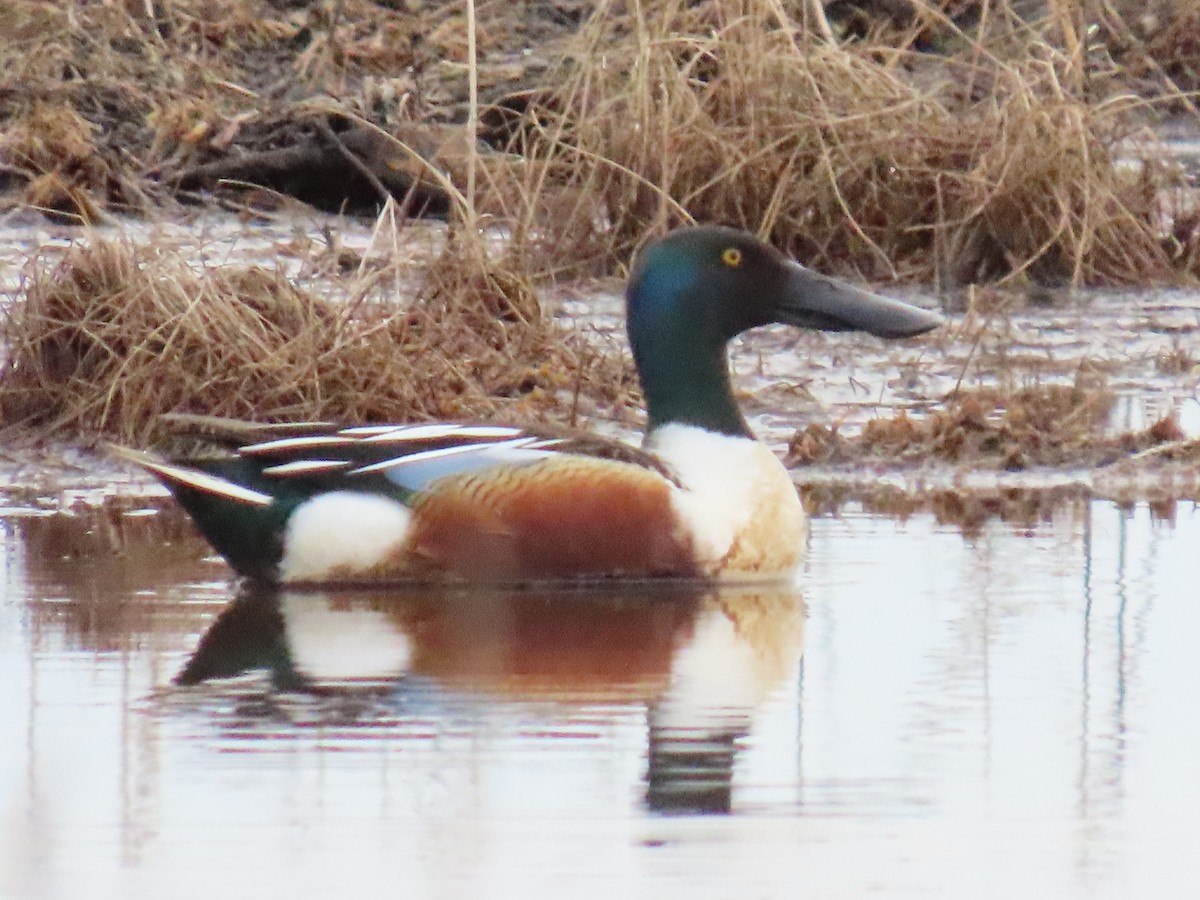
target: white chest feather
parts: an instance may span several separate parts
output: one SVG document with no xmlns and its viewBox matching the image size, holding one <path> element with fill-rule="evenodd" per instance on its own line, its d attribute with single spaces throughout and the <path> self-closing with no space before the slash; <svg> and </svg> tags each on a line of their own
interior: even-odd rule
<svg viewBox="0 0 1200 900">
<path fill-rule="evenodd" d="M 659 428 L 647 436 L 646 449 L 662 459 L 675 474 L 685 490 L 676 491 L 672 497 L 681 526 L 689 529 L 698 560 L 714 570 L 775 571 L 793 566 L 799 561 L 804 533 L 804 518 L 798 495 L 784 467 L 767 447 L 753 439 L 716 433 L 693 426 L 674 424 Z"/>
</svg>

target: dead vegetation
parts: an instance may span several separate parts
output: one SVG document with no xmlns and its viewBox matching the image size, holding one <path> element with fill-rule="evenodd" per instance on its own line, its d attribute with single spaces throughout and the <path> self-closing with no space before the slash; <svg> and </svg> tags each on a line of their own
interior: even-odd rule
<svg viewBox="0 0 1200 900">
<path fill-rule="evenodd" d="M 939 526 L 956 528 L 967 538 L 979 537 L 991 523 L 999 522 L 1019 533 L 1026 533 L 1054 521 L 1064 509 L 1083 510 L 1096 495 L 1093 490 L 1083 485 L 1028 488 L 1019 487 L 908 489 L 895 486 L 877 485 L 867 488 L 844 485 L 808 485 L 800 490 L 809 515 L 826 517 L 839 515 L 848 507 L 858 507 L 865 513 L 905 521 L 919 515 L 930 515 Z M 1133 509 L 1139 501 L 1145 501 L 1152 519 L 1173 525 L 1182 502 L 1185 511 L 1196 502 L 1195 494 L 1158 493 L 1144 490 L 1125 498 L 1111 498 L 1123 508 Z"/>
<path fill-rule="evenodd" d="M 24 298 L 0 334 L 9 351 L 0 383 L 0 422 L 29 431 L 111 436 L 140 443 L 155 435 L 161 413 L 185 412 L 267 421 L 323 419 L 356 422 L 475 417 L 498 410 L 516 420 L 541 417 L 549 406 L 567 407 L 578 377 L 606 382 L 610 398 L 622 391 L 621 376 L 591 371 L 606 361 L 561 332 L 543 312 L 527 282 L 475 251 L 454 249 L 431 267 L 423 286 L 407 305 L 364 295 L 351 302 L 331 302 L 299 288 L 274 271 L 224 268 L 196 271 L 179 256 L 117 241 L 100 241 L 73 249 L 53 270 L 34 267 Z"/>
<path fill-rule="evenodd" d="M 359 121 L 387 129 L 464 122 L 469 106 L 465 3 L 388 3 L 369 0 L 182 0 L 48 3 L 43 0 L 12 0 L 0 6 L 0 123 L 44 143 L 71 123 L 54 119 L 72 114 L 87 122 L 93 168 L 85 171 L 54 154 L 27 154 L 24 141 L 0 146 L 0 173 L 21 202 L 87 223 L 105 211 L 143 213 L 158 207 L 193 168 L 254 153 L 295 147 L 329 124 L 337 130 Z M 476 18 L 477 57 L 469 67 L 479 75 L 482 103 L 531 86 L 533 78 L 545 69 L 544 56 L 520 62 L 520 49 L 569 30 L 572 3 L 533 3 L 516 10 L 505 0 L 481 0 Z M 72 190 L 65 198 L 36 190 L 35 182 L 48 174 L 66 181 Z M 345 172 L 345 158 L 331 154 L 326 164 Z"/>
<path fill-rule="evenodd" d="M 755 230 L 814 267 L 882 280 L 1054 285 L 1172 282 L 1194 278 L 1200 266 L 1200 217 L 1178 171 L 1156 161 L 1148 127 L 1158 99 L 1187 107 L 1191 60 L 1184 0 L 1160 0 L 1149 23 L 1133 4 L 1101 3 L 1102 47 L 1075 4 L 994 2 L 862 1 L 866 17 L 838 18 L 831 36 L 809 2 L 746 0 L 481 3 L 471 24 L 464 3 L 288 2 L 257 0 L 67 3 L 14 0 L 0 11 L 0 165 L 10 201 L 88 224 L 115 210 L 147 213 L 169 198 L 244 180 L 334 209 L 348 209 L 347 184 L 354 180 L 363 210 L 397 201 L 405 212 L 445 215 L 454 237 L 418 292 L 398 297 L 356 281 L 338 303 L 313 296 L 275 273 L 195 269 L 160 249 L 94 240 L 51 268 L 34 264 L 1 334 L 9 349 L 0 381 L 3 423 L 144 441 L 163 411 L 260 419 L 374 420 L 531 413 L 571 418 L 583 403 L 628 398 L 628 371 L 557 328 L 533 298 L 540 278 L 620 270 L 638 244 L 670 226 L 693 220 L 723 222 Z M 793 461 L 979 456 L 1009 469 L 1119 451 L 1071 428 L 1096 424 L 1084 401 L 1031 389 L 1030 395 L 958 394 L 930 417 L 883 419 L 852 440 L 820 425 L 793 442 Z M 490 258 L 476 227 L 484 220 L 500 223 L 512 237 L 502 261 Z M 1160 360 L 1162 371 L 1192 365 L 1184 347 Z"/>
<path fill-rule="evenodd" d="M 936 463 L 969 463 L 973 467 L 1017 471 L 1037 467 L 1103 467 L 1138 454 L 1155 455 L 1158 459 L 1184 462 L 1200 460 L 1200 442 L 1188 441 L 1176 421 L 1168 415 L 1142 431 L 1113 434 L 1108 426 L 1114 396 L 1101 386 L 1040 384 L 1009 390 L 986 388 L 958 390 L 946 397 L 939 407 L 918 418 L 902 410 L 894 416 L 870 420 L 860 434 L 847 438 L 834 427 L 815 423 L 796 433 L 789 445 L 787 459 L 790 466 L 878 463 L 894 469 Z"/>
<path fill-rule="evenodd" d="M 435 196 L 414 207 L 444 215 L 477 177 L 498 187 L 480 209 L 529 233 L 571 234 L 572 240 L 542 243 L 525 261 L 537 272 L 577 267 L 615 269 L 648 233 L 688 219 L 736 224 L 764 233 L 809 263 L 875 278 L 968 283 L 999 280 L 1081 284 L 1165 282 L 1195 276 L 1200 253 L 1194 204 L 1176 201 L 1179 173 L 1140 155 L 1158 101 L 1186 105 L 1195 78 L 1194 9 L 1184 0 L 1079 5 L 1060 0 L 841 0 L 827 5 L 838 32 L 829 35 L 808 1 L 546 0 L 519 5 L 482 0 L 469 30 L 465 3 L 283 2 L 247 0 L 92 3 L 12 0 L 0 14 L 0 119 L 7 124 L 0 162 L 25 203 L 89 223 L 109 209 L 146 211 L 175 189 L 213 186 L 222 176 L 268 185 L 330 208 L 373 209 L 388 196 L 403 200 L 426 164 L 445 171 L 451 183 L 421 185 Z M 467 150 L 469 164 L 446 164 L 432 127 L 452 122 L 487 143 Z M 367 175 L 348 197 L 335 191 L 347 165 Z M 364 125 L 364 144 L 328 139 Z"/>
<path fill-rule="evenodd" d="M 904 521 L 921 514 L 930 514 L 939 525 L 955 527 L 968 537 L 979 535 L 988 522 L 999 520 L 1016 529 L 1027 530 L 1049 522 L 1064 506 L 1085 503 L 1093 493 L 1083 486 L 1065 486 L 1033 489 L 1003 488 L 965 490 L 952 488 L 913 491 L 891 486 L 877 486 L 864 490 L 842 485 L 811 485 L 802 489 L 803 500 L 810 516 L 837 516 L 847 505 L 857 504 L 867 513 Z"/>
<path fill-rule="evenodd" d="M 856 270 L 870 278 L 964 283 L 1023 280 L 1046 284 L 1145 283 L 1192 275 L 1190 249 L 1165 239 L 1161 194 L 1172 174 L 1151 164 L 1118 166 L 1118 153 L 1136 153 L 1143 103 L 1129 95 L 1093 99 L 1085 88 L 1085 66 L 1064 47 L 1045 42 L 1019 52 L 970 42 L 958 55 L 936 57 L 874 43 L 834 44 L 806 32 L 776 3 L 688 3 L 663 0 L 630 13 L 617 3 L 603 4 L 580 39 L 560 100 L 561 135 L 547 151 L 575 158 L 581 180 L 607 200 L 614 254 L 620 256 L 646 234 L 689 219 L 728 222 L 766 234 L 799 258 L 825 269 Z"/>
</svg>

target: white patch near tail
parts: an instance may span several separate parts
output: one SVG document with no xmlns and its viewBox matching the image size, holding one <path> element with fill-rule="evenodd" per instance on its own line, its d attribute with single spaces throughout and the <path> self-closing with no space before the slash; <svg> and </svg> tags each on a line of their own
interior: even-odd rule
<svg viewBox="0 0 1200 900">
<path fill-rule="evenodd" d="M 340 577 L 352 578 L 358 573 L 368 573 L 398 552 L 408 537 L 411 513 L 403 504 L 379 495 L 360 492 L 339 491 L 319 495 L 299 505 L 289 518 L 284 533 L 284 552 L 280 567 L 280 579 L 285 582 L 317 581 Z"/>
</svg>

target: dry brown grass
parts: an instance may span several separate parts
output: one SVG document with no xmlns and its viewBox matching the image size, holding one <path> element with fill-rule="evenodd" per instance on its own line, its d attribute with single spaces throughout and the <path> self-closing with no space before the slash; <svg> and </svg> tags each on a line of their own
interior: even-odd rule
<svg viewBox="0 0 1200 900">
<path fill-rule="evenodd" d="M 227 79 L 237 71 L 220 53 L 205 52 L 205 35 L 187 28 L 177 13 L 187 3 L 154 4 L 170 15 L 153 20 L 146 15 L 151 6 L 139 3 L 47 3 L 34 0 L 11 0 L 0 9 L 0 69 L 4 91 L 0 91 L 0 120 L 21 137 L 0 147 L 0 162 L 26 182 L 25 202 L 89 222 L 110 206 L 123 210 L 146 210 L 153 204 L 146 194 L 153 189 L 146 177 L 157 153 L 169 154 L 190 141 L 193 148 L 223 112 L 232 113 L 238 106 L 227 101 L 234 92 Z M 72 151 L 81 141 L 89 145 L 85 156 L 72 152 L 62 157 L 32 151 L 40 144 L 51 150 L 59 146 Z M 256 32 L 248 21 L 241 30 L 243 41 Z M 212 14 L 235 3 L 210 6 Z"/>
<path fill-rule="evenodd" d="M 103 177 L 75 177 L 75 210 L 85 222 L 105 207 L 143 212 L 155 205 L 153 175 L 164 167 L 210 158 L 227 150 L 246 126 L 297 108 L 313 97 L 335 97 L 351 109 L 362 100 L 364 82 L 372 77 L 400 75 L 416 61 L 414 46 L 426 22 L 366 0 L 342 0 L 303 7 L 260 0 L 122 0 L 115 2 L 8 0 L 0 9 L 0 123 L 28 131 L 46 125 L 45 108 L 69 110 L 90 126 L 96 164 L 108 170 Z M 3 147 L 0 162 L 28 182 L 60 166 L 30 165 Z M 30 189 L 27 201 L 37 206 L 42 192 Z"/>
<path fill-rule="evenodd" d="M 1198 112 L 1196 92 L 1200 89 L 1200 8 L 1191 0 L 1111 0 L 1100 5 L 1096 11 L 1104 45 L 1120 64 L 1122 75 L 1127 84 L 1163 108 L 1190 113 L 1194 117 Z"/>
<path fill-rule="evenodd" d="M 97 151 L 93 129 L 87 121 L 68 105 L 35 103 L 13 122 L 0 138 L 0 157 L 8 171 L 24 178 L 23 202 L 31 207 L 79 224 L 94 224 L 100 220 L 110 184 L 117 179 L 113 168 Z"/>
<path fill-rule="evenodd" d="M 800 258 L 827 269 L 855 269 L 872 278 L 969 282 L 999 279 L 1081 284 L 1169 281 L 1181 274 L 1164 245 L 1158 193 L 1170 176 L 1152 167 L 1119 167 L 1116 146 L 1135 137 L 1130 97 L 1096 101 L 1084 93 L 1076 59 L 1045 42 L 1007 59 L 976 43 L 957 56 L 935 58 L 877 44 L 831 45 L 798 27 L 777 3 L 755 0 L 698 3 L 660 0 L 642 5 L 641 16 L 616 3 L 601 3 L 564 69 L 564 85 L 543 115 L 546 152 L 572 160 L 577 181 L 604 198 L 611 225 L 611 254 L 619 259 L 648 234 L 688 220 L 725 222 L 762 233 Z"/>
<path fill-rule="evenodd" d="M 434 266 L 417 298 L 406 304 L 364 297 L 349 303 L 331 303 L 300 289 L 279 274 L 258 269 L 193 270 L 182 257 L 124 243 L 99 240 L 73 249 L 53 270 L 35 266 L 24 297 L 0 334 L 10 353 L 0 379 L 0 414 L 5 425 L 79 435 L 106 435 L 141 443 L 156 433 L 161 413 L 184 412 L 268 421 L 310 419 L 358 422 L 477 417 L 500 408 L 516 420 L 543 416 L 550 407 L 566 419 L 577 377 L 607 363 L 575 339 L 566 336 L 542 313 L 527 282 L 482 255 L 482 244 L 453 250 Z M 610 371 L 605 375 L 611 397 L 621 389 Z"/>
<path fill-rule="evenodd" d="M 93 221 L 107 208 L 146 210 L 155 203 L 155 173 L 227 155 L 232 147 L 272 147 L 281 123 L 314 115 L 357 115 L 388 126 L 399 120 L 476 122 L 467 87 L 486 83 L 484 106 L 505 81 L 534 87 L 524 99 L 525 121 L 507 131 L 523 160 L 495 159 L 455 174 L 455 188 L 466 195 L 471 178 L 495 182 L 490 210 L 529 239 L 522 262 L 532 273 L 618 268 L 647 234 L 688 219 L 726 222 L 766 234 L 807 262 L 880 279 L 1098 284 L 1178 280 L 1200 268 L 1200 232 L 1187 206 L 1162 202 L 1175 176 L 1164 167 L 1118 167 L 1116 155 L 1136 153 L 1136 128 L 1150 108 L 1121 93 L 1124 73 L 1094 51 L 1077 4 L 1054 0 L 1044 21 L 1022 24 L 1006 0 L 987 1 L 969 31 L 955 16 L 973 3 L 912 0 L 913 19 L 902 33 L 833 44 L 797 17 L 809 6 L 768 0 L 648 0 L 639 4 L 600 0 L 580 35 L 546 31 L 544 7 L 480 1 L 475 29 L 468 29 L 465 2 L 424 3 L 418 12 L 361 0 L 298 6 L 259 0 L 65 3 L 13 0 L 0 11 L 0 120 L 23 137 L 0 146 L 0 162 L 25 181 L 25 202 Z M 1111 1 L 1095 7 L 1114 46 L 1137 43 L 1180 97 L 1192 70 L 1191 10 L 1185 0 L 1153 3 L 1153 28 L 1138 3 Z M 540 48 L 551 68 L 539 77 L 504 55 L 525 44 Z M 70 148 L 90 143 L 86 156 L 29 153 L 39 144 Z M 919 34 L 938 31 L 937 53 L 915 51 Z M 467 58 L 472 35 L 479 58 Z"/>
</svg>

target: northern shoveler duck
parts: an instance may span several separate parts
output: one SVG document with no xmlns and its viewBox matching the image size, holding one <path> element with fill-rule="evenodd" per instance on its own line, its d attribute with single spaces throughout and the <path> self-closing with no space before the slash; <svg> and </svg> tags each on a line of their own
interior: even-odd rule
<svg viewBox="0 0 1200 900">
<path fill-rule="evenodd" d="M 777 456 L 754 438 L 732 394 L 726 353 L 728 340 L 753 327 L 777 322 L 819 330 L 860 330 L 888 338 L 923 334 L 943 322 L 938 314 L 870 293 L 806 269 L 747 233 L 718 226 L 677 230 L 645 248 L 634 265 L 626 293 L 627 329 L 647 405 L 648 423 L 642 449 L 593 435 L 497 425 L 453 424 L 261 427 L 230 455 L 180 461 L 139 454 L 139 462 L 163 481 L 212 544 L 240 575 L 284 584 L 449 579 L 508 581 L 612 577 L 745 578 L 787 576 L 801 560 L 806 521 L 795 487 Z M 247 431 L 230 426 L 228 441 L 246 440 Z"/>
</svg>

